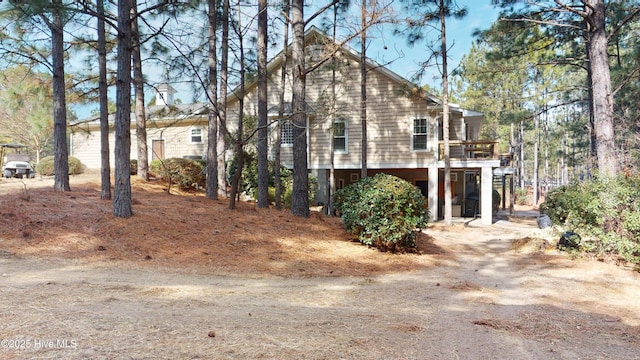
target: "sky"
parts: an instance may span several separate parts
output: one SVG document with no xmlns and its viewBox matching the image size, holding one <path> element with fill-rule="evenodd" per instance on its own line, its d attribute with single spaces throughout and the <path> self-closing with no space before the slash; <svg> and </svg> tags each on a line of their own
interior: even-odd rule
<svg viewBox="0 0 640 360">
<path fill-rule="evenodd" d="M 385 64 L 389 61 L 394 60 L 387 67 L 402 77 L 413 80 L 414 75 L 419 71 L 421 62 L 428 58 L 429 52 L 423 42 L 412 47 L 407 46 L 406 40 L 392 35 L 392 28 L 388 26 L 382 30 L 371 31 L 372 42 L 367 51 L 367 56 L 381 64 Z M 468 11 L 467 16 L 461 20 L 447 19 L 447 38 L 449 46 L 449 72 L 456 68 L 464 55 L 468 53 L 474 40 L 472 34 L 476 29 L 485 30 L 498 18 L 498 12 L 491 4 L 491 0 L 455 0 L 459 6 L 466 7 Z M 435 67 L 427 70 L 423 78 L 419 81 L 420 85 L 429 85 L 433 87 L 439 87 L 441 83 L 440 73 Z M 177 92 L 175 97 L 185 102 L 191 102 L 193 97 L 187 85 L 175 85 Z M 89 117 L 92 111 L 98 108 L 97 103 L 73 108 L 80 119 Z M 145 74 L 152 83 L 154 79 L 153 74 Z M 149 100 L 156 95 L 149 92 L 146 96 Z M 275 55 L 277 51 L 269 49 L 269 56 Z M 305 15 L 309 15 L 312 10 L 305 10 Z M 353 49 L 359 51 L 358 47 Z"/>
<path fill-rule="evenodd" d="M 499 11 L 491 5 L 491 0 L 456 0 L 459 6 L 467 8 L 468 12 L 467 16 L 460 20 L 454 19 L 447 19 L 446 25 L 447 29 L 447 41 L 449 45 L 448 56 L 448 67 L 450 72 L 458 66 L 464 55 L 468 53 L 472 46 L 474 39 L 472 35 L 477 29 L 484 30 L 489 28 L 493 22 L 497 20 Z M 386 34 L 381 34 L 380 41 L 376 41 L 367 52 L 368 56 L 381 63 L 381 59 L 390 59 L 397 56 L 396 48 L 400 50 L 405 55 L 386 66 L 391 70 L 410 80 L 420 69 L 420 63 L 429 57 L 429 52 L 423 43 L 409 47 L 404 39 L 393 37 L 388 30 Z M 419 85 L 427 84 L 438 88 L 441 83 L 441 76 L 439 71 L 435 68 L 427 70 Z M 388 49 L 383 49 L 385 44 Z"/>
</svg>

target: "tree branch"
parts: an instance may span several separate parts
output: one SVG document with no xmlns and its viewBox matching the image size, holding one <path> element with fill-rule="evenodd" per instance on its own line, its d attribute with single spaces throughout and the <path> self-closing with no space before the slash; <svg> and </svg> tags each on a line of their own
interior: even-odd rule
<svg viewBox="0 0 640 360">
<path fill-rule="evenodd" d="M 375 19 L 371 18 L 373 19 L 368 23 L 363 25 L 363 26 L 360 30 L 349 36 L 344 40 L 339 43 L 331 50 L 329 54 L 325 54 L 325 57 L 311 67 L 304 70 L 303 74 L 307 74 L 315 70 L 333 58 L 333 57 L 342 47 L 368 29 L 373 26 L 379 24 L 383 22 L 380 18 Z M 381 12 L 390 6 L 388 5 L 379 10 Z M 331 40 L 335 42 L 335 38 Z"/>
<path fill-rule="evenodd" d="M 639 14 L 640 14 L 640 7 L 637 7 L 626 17 L 622 21 L 618 26 L 613 29 L 607 38 L 608 41 L 618 32 L 620 31 L 622 27 L 632 20 L 633 20 L 633 18 Z"/>
<path fill-rule="evenodd" d="M 529 22 L 542 25 L 546 25 L 553 26 L 569 28 L 575 29 L 582 30 L 582 28 L 578 26 L 574 25 L 560 23 L 552 21 L 535 20 L 533 19 L 525 18 L 521 18 L 511 19 L 501 18 L 500 21 L 526 22 Z"/>
<path fill-rule="evenodd" d="M 312 21 L 321 14 L 328 9 L 339 2 L 339 0 L 335 0 L 330 3 L 326 5 L 320 9 L 305 21 L 304 24 L 305 27 Z"/>
<path fill-rule="evenodd" d="M 554 0 L 554 1 L 560 8 L 565 10 L 566 11 L 573 13 L 581 17 L 586 19 L 589 16 L 587 12 L 578 10 L 577 8 L 573 7 L 571 7 L 563 2 L 563 1 L 558 0 Z"/>
<path fill-rule="evenodd" d="M 626 76 L 625 80 L 620 83 L 612 92 L 612 96 L 614 96 L 627 84 L 632 81 L 635 81 L 636 79 L 634 76 L 639 73 L 640 73 L 640 67 L 637 67 L 630 73 Z"/>
</svg>

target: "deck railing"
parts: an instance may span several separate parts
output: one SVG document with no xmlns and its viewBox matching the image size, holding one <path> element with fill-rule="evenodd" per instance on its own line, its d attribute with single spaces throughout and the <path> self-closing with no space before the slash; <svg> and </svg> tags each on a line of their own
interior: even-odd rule
<svg viewBox="0 0 640 360">
<path fill-rule="evenodd" d="M 498 141 L 486 140 L 449 140 L 450 148 L 450 159 L 460 159 L 464 160 L 469 159 L 502 159 L 504 157 L 498 153 Z M 444 142 L 439 140 L 438 149 L 438 160 L 444 160 Z M 509 163 L 512 160 L 508 159 Z"/>
</svg>

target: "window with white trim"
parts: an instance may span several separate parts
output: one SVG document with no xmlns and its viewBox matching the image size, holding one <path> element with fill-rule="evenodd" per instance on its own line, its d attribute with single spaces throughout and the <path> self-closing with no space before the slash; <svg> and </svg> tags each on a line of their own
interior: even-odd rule
<svg viewBox="0 0 640 360">
<path fill-rule="evenodd" d="M 334 152 L 341 153 L 348 153 L 347 132 L 347 122 L 343 119 L 337 119 L 334 122 L 333 129 Z"/>
<path fill-rule="evenodd" d="M 198 144 L 203 143 L 203 129 L 199 127 L 192 127 L 190 130 L 190 135 L 189 140 L 190 138 L 190 143 L 194 144 Z"/>
<path fill-rule="evenodd" d="M 411 149 L 414 151 L 424 151 L 428 150 L 428 132 L 429 122 L 427 118 L 413 118 L 412 128 Z"/>
<path fill-rule="evenodd" d="M 288 119 L 281 121 L 281 146 L 292 146 L 293 144 L 294 133 L 294 129 L 292 121 Z"/>
</svg>

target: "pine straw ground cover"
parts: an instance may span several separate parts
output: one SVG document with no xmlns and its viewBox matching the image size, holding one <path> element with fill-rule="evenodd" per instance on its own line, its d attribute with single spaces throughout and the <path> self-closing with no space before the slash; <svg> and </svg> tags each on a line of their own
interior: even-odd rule
<svg viewBox="0 0 640 360">
<path fill-rule="evenodd" d="M 125 220 L 112 215 L 112 202 L 101 200 L 98 180 L 94 180 L 72 186 L 72 192 L 54 192 L 50 187 L 36 188 L 25 182 L 24 188 L 0 195 L 0 228 L 5 229 L 0 236 L 0 250 L 16 256 L 54 257 L 96 263 L 104 262 L 154 268 L 172 268 L 201 273 L 216 274 L 242 274 L 248 276 L 326 276 L 367 275 L 420 269 L 432 266 L 447 255 L 433 244 L 432 239 L 422 233 L 418 242 L 420 253 L 396 255 L 377 251 L 353 241 L 353 237 L 344 230 L 340 219 L 327 217 L 315 212 L 310 218 L 295 218 L 288 210 L 258 209 L 253 203 L 239 202 L 236 210 L 229 210 L 227 199 L 215 201 L 207 199 L 201 194 L 167 194 L 165 185 L 154 181 L 147 183 L 134 179 L 132 187 L 134 216 Z"/>
</svg>

